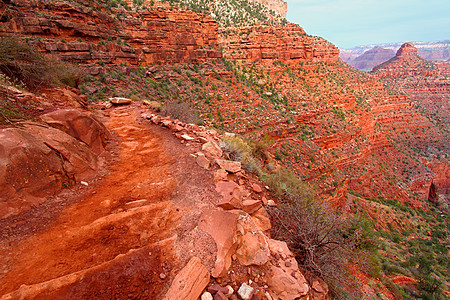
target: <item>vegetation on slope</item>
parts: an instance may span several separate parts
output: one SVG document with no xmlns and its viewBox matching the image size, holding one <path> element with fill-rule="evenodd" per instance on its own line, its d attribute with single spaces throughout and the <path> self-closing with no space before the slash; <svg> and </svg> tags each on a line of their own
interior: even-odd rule
<svg viewBox="0 0 450 300">
<path fill-rule="evenodd" d="M 81 87 L 93 102 L 111 96 L 123 96 L 160 102 L 163 107 L 181 104 L 189 104 L 191 112 L 186 115 L 200 115 L 198 123 L 214 127 L 219 130 L 241 133 L 248 140 L 244 143 L 234 139 L 229 139 L 227 146 L 232 158 L 242 161 L 248 170 L 267 180 L 268 184 L 283 204 L 276 210 L 272 210 L 273 221 L 288 219 L 297 221 L 277 226 L 280 230 L 276 233 L 285 238 L 297 252 L 300 263 L 314 274 L 324 276 L 332 286 L 337 287 L 341 281 L 351 282 L 353 274 L 340 267 L 352 260 L 356 253 L 366 253 L 358 264 L 365 265 L 367 273 L 400 296 L 401 290 L 388 278 L 399 275 L 410 276 L 419 280 L 418 288 L 405 288 L 404 294 L 413 297 L 428 293 L 439 296 L 442 285 L 431 291 L 429 278 L 438 278 L 440 283 L 448 280 L 445 274 L 449 267 L 440 263 L 445 255 L 440 246 L 429 246 L 428 251 L 434 256 L 430 272 L 411 262 L 420 260 L 420 255 L 399 242 L 396 237 L 418 229 L 417 234 L 412 243 L 424 243 L 428 239 L 427 232 L 435 227 L 425 221 L 439 211 L 423 209 L 407 203 L 403 204 L 390 197 L 400 184 L 406 188 L 410 178 L 419 175 L 408 171 L 421 169 L 415 150 L 401 144 L 397 137 L 402 133 L 412 137 L 412 133 L 404 130 L 385 131 L 401 149 L 382 147 L 352 166 L 337 168 L 331 164 L 344 155 L 355 155 L 370 144 L 364 134 L 355 137 L 351 148 L 345 143 L 329 149 L 319 148 L 315 139 L 344 132 L 364 132 L 354 124 L 359 115 L 371 112 L 372 100 L 395 95 L 368 76 L 343 64 L 329 64 L 310 62 L 294 66 L 286 66 L 278 62 L 267 69 L 256 66 L 240 66 L 231 61 L 215 60 L 204 64 L 164 65 L 145 68 L 105 67 L 105 73 L 96 78 L 90 77 Z M 342 260 L 334 270 L 321 269 L 320 264 L 328 260 L 308 260 L 304 254 L 309 252 L 303 248 L 305 237 L 292 236 L 287 232 L 303 232 L 294 226 L 305 224 L 326 228 L 325 224 L 336 221 L 336 231 L 329 236 L 337 237 L 357 229 L 352 236 L 359 239 L 345 239 L 347 255 L 338 255 Z M 346 176 L 361 178 L 374 172 L 379 175 L 351 183 L 355 197 L 349 211 L 357 217 L 341 222 L 338 214 L 330 213 L 322 204 L 324 199 L 335 196 L 338 190 L 343 187 Z M 401 250 L 408 256 L 410 268 L 400 271 L 393 266 L 399 263 L 390 256 Z M 315 188 L 315 192 L 308 191 L 305 195 L 291 195 L 288 186 L 292 180 L 303 190 L 305 180 Z M 278 163 L 295 172 L 288 176 L 269 175 Z M 316 199 L 312 215 L 302 199 Z M 375 89 L 354 89 L 357 84 L 375 84 Z M 378 217 L 384 215 L 398 219 L 405 227 L 397 226 L 395 222 Z M 273 134 L 281 129 L 290 139 L 280 139 Z M 354 107 L 345 107 L 345 100 L 352 97 L 355 101 Z M 366 201 L 371 208 L 365 212 L 357 201 Z M 446 242 L 445 235 L 435 240 L 436 244 Z M 397 175 L 399 171 L 395 167 L 407 171 L 403 177 Z M 375 125 L 375 132 L 381 132 L 384 127 Z M 295 228 L 283 233 L 282 226 Z M 311 116 L 306 122 L 298 116 Z M 316 259 L 326 254 L 318 251 Z M 414 193 L 410 192 L 412 199 L 418 199 Z M 253 151 L 257 143 L 260 151 Z M 442 221 L 449 217 L 444 213 Z M 441 228 L 447 235 L 448 229 Z M 318 219 L 326 223 L 313 221 Z M 296 218 L 292 218 L 294 210 Z"/>
</svg>

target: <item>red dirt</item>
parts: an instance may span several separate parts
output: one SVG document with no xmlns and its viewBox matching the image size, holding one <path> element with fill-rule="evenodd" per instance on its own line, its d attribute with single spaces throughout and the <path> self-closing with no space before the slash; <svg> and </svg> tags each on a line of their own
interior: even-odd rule
<svg viewBox="0 0 450 300">
<path fill-rule="evenodd" d="M 211 176 L 199 169 L 188 155 L 188 149 L 166 130 L 153 125 L 139 124 L 139 110 L 135 105 L 131 107 L 118 108 L 111 111 L 107 126 L 118 137 L 120 151 L 117 158 L 110 166 L 105 177 L 87 188 L 75 187 L 64 196 L 69 205 L 59 210 L 55 207 L 66 205 L 51 199 L 42 205 L 45 209 L 37 208 L 35 213 L 27 212 L 21 215 L 1 221 L 3 228 L 0 243 L 0 294 L 9 299 L 8 294 L 30 284 L 35 291 L 31 294 L 33 298 L 99 298 L 103 299 L 144 297 L 153 299 L 166 290 L 174 272 L 186 258 L 176 252 L 175 246 L 177 238 L 194 226 L 197 213 L 189 209 L 189 213 L 194 218 L 181 218 L 182 211 L 194 201 L 199 200 L 209 203 L 214 195 L 213 188 L 204 190 L 198 187 L 193 187 L 192 197 L 180 196 L 187 190 L 185 185 L 195 180 L 198 184 L 213 185 Z M 205 265 L 215 260 L 208 251 L 209 240 L 203 237 L 197 241 L 207 249 Z M 11 294 L 14 299 L 19 294 Z M 181 245 L 187 241 L 181 240 Z"/>
</svg>

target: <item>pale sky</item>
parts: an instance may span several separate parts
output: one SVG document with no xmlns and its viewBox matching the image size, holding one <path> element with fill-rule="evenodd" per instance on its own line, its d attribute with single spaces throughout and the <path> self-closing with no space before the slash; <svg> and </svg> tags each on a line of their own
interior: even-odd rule
<svg viewBox="0 0 450 300">
<path fill-rule="evenodd" d="M 299 24 L 308 34 L 320 36 L 328 40 L 340 48 L 349 48 L 360 45 L 396 42 L 402 42 L 450 40 L 450 0 L 334 0 L 287 0 L 288 9 L 287 16 L 288 21 Z"/>
</svg>

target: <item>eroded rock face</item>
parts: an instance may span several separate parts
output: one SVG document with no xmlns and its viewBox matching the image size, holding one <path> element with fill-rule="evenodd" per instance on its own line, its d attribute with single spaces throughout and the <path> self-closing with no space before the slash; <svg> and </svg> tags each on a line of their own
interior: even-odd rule
<svg viewBox="0 0 450 300">
<path fill-rule="evenodd" d="M 268 239 L 260 229 L 256 225 L 252 219 L 248 214 L 244 212 L 240 212 L 237 227 L 237 229 L 239 244 L 236 254 L 237 257 L 241 263 L 246 266 L 251 265 L 262 265 L 266 264 L 270 255 L 269 247 L 268 243 Z"/>
<path fill-rule="evenodd" d="M 63 188 L 63 184 L 75 181 L 87 180 L 92 177 L 97 166 L 98 159 L 94 152 L 86 145 L 63 131 L 36 123 L 26 123 L 20 128 L 8 128 L 0 130 L 0 200 L 0 218 L 18 213 L 44 201 L 45 197 L 59 191 Z"/>
<path fill-rule="evenodd" d="M 301 272 L 299 271 L 297 263 L 294 256 L 288 248 L 285 242 L 270 239 L 268 242 L 271 254 L 276 257 L 280 257 L 278 264 L 270 264 L 270 272 L 267 278 L 267 282 L 271 291 L 271 295 L 277 299 L 293 300 L 306 295 L 309 291 L 309 287 L 306 280 Z"/>
</svg>

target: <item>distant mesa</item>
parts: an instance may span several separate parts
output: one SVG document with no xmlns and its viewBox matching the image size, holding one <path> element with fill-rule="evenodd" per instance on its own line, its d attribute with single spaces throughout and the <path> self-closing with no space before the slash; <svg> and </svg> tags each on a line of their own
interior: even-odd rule
<svg viewBox="0 0 450 300">
<path fill-rule="evenodd" d="M 394 55 L 394 51 L 390 49 L 385 49 L 379 46 L 375 46 L 375 47 L 365 52 L 361 55 L 348 62 L 352 66 L 357 69 L 365 71 L 371 71 L 375 66 L 384 62 L 395 56 Z"/>
<path fill-rule="evenodd" d="M 365 71 L 370 71 L 375 66 L 396 56 L 399 57 L 409 57 L 416 54 L 428 61 L 435 61 L 446 62 L 450 61 L 450 41 L 446 40 L 442 41 L 423 42 L 419 41 L 412 43 L 394 43 L 374 44 L 354 47 L 349 49 L 340 49 L 340 58 L 347 63 L 355 68 Z M 378 53 L 375 56 L 373 52 Z"/>
</svg>

